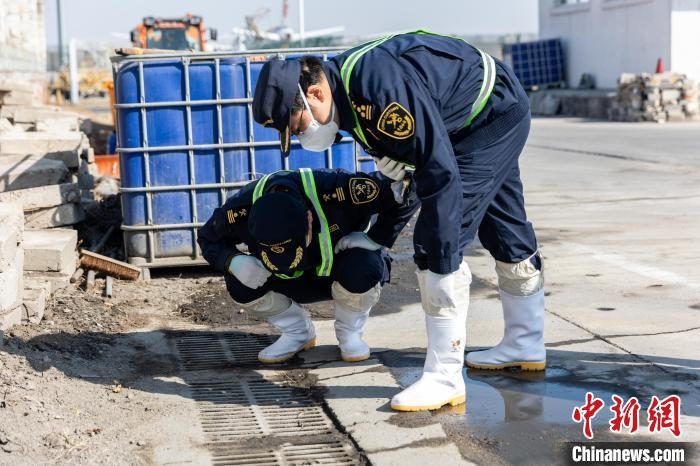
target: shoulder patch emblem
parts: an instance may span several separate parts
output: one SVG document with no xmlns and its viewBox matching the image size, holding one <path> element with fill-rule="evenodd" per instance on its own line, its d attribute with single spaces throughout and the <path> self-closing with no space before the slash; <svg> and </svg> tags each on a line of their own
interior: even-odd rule
<svg viewBox="0 0 700 466">
<path fill-rule="evenodd" d="M 411 137 L 414 133 L 414 120 L 411 114 L 397 102 L 391 102 L 385 109 L 379 118 L 377 125 L 377 129 L 384 134 L 395 139 L 405 139 Z"/>
<path fill-rule="evenodd" d="M 351 199 L 353 204 L 362 204 L 371 202 L 379 196 L 379 188 L 375 181 L 367 178 L 351 178 L 349 182 L 349 188 Z"/>
</svg>

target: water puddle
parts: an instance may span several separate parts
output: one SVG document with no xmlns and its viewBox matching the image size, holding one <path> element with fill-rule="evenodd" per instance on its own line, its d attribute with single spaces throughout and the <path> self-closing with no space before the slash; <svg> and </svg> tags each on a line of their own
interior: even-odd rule
<svg viewBox="0 0 700 466">
<path fill-rule="evenodd" d="M 467 401 L 464 406 L 446 407 L 436 411 L 423 413 L 398 413 L 392 417 L 391 422 L 406 427 L 441 423 L 450 440 L 457 444 L 464 457 L 480 464 L 547 464 L 565 462 L 565 443 L 569 441 L 585 441 L 581 425 L 571 420 L 574 407 L 583 406 L 588 391 L 605 402 L 605 406 L 593 420 L 593 429 L 596 441 L 630 440 L 629 436 L 611 433 L 607 427 L 612 415 L 608 407 L 612 405 L 612 395 L 616 394 L 627 400 L 631 395 L 622 389 L 611 391 L 611 385 L 588 381 L 564 368 L 552 367 L 543 372 L 463 370 L 467 383 Z M 425 353 L 397 353 L 383 355 L 401 386 L 407 386 L 420 377 Z M 633 440 L 644 440 L 638 433 Z M 640 424 L 645 422 L 643 410 Z"/>
</svg>

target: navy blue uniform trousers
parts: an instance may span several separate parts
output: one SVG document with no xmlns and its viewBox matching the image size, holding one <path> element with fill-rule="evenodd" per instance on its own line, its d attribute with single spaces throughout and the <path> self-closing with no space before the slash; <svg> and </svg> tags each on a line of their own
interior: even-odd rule
<svg viewBox="0 0 700 466">
<path fill-rule="evenodd" d="M 338 281 L 345 289 L 352 293 L 363 293 L 369 290 L 378 283 L 382 285 L 390 281 L 390 258 L 384 250 L 372 251 L 359 248 L 351 248 L 334 255 L 333 265 L 329 277 L 318 277 L 313 270 L 306 270 L 301 277 L 293 279 L 283 279 L 272 275 L 262 287 L 255 289 L 250 289 L 229 273 L 225 273 L 225 278 L 227 289 L 233 300 L 239 303 L 247 303 L 259 298 L 271 290 L 280 293 L 299 303 L 310 303 L 332 299 L 331 286 L 334 281 Z"/>
<path fill-rule="evenodd" d="M 477 234 L 481 243 L 497 261 L 515 263 L 526 259 L 537 251 L 537 242 L 533 227 L 527 219 L 524 204 L 523 188 L 520 176 L 518 160 L 527 139 L 530 127 L 530 116 L 529 114 L 507 133 L 496 141 L 483 147 L 475 147 L 469 139 L 452 141 L 462 184 L 462 222 L 460 234 L 460 250 L 464 250 L 475 238 Z M 416 244 L 416 263 L 420 269 L 427 269 L 427 260 L 422 245 L 422 239 L 418 236 L 413 239 Z"/>
</svg>

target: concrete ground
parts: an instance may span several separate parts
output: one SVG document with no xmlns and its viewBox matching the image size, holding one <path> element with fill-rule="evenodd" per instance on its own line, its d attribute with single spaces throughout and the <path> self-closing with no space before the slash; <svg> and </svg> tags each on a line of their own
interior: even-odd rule
<svg viewBox="0 0 700 466">
<path fill-rule="evenodd" d="M 594 422 L 595 440 L 674 440 L 670 434 L 648 433 L 646 409 L 653 395 L 662 398 L 670 394 L 681 395 L 681 441 L 700 441 L 700 250 L 697 243 L 700 226 L 700 123 L 666 125 L 613 123 L 568 119 L 535 119 L 531 135 L 521 162 L 529 216 L 536 229 L 546 264 L 546 340 L 549 367 L 544 375 L 464 370 L 468 380 L 468 400 L 463 410 L 445 409 L 432 413 L 393 413 L 387 405 L 391 396 L 420 376 L 425 344 L 424 326 L 415 279 L 410 272 L 410 245 L 404 240 L 395 252 L 398 282 L 385 287 L 385 297 L 405 303 L 397 313 L 380 306 L 367 325 L 366 338 L 374 349 L 374 359 L 358 365 L 331 362 L 314 369 L 320 383 L 328 387 L 327 403 L 373 464 L 475 463 L 480 464 L 544 464 L 565 462 L 562 442 L 584 440 L 580 426 L 570 419 L 574 406 L 583 405 L 587 390 L 607 403 Z M 475 278 L 468 321 L 468 351 L 497 344 L 502 334 L 502 322 L 492 258 L 478 246 L 467 257 Z M 611 395 L 636 396 L 642 405 L 640 431 L 633 436 L 609 433 Z M 320 346 L 302 357 L 310 364 L 336 358 L 332 320 L 317 323 Z"/>
</svg>

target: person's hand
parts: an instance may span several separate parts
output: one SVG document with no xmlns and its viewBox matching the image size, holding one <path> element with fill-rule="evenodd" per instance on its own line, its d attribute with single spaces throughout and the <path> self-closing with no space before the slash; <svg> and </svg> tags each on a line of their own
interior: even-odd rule
<svg viewBox="0 0 700 466">
<path fill-rule="evenodd" d="M 442 308 L 450 308 L 455 307 L 455 292 L 454 285 L 455 273 L 443 274 L 438 274 L 428 270 L 425 277 L 427 300 L 431 305 Z"/>
<path fill-rule="evenodd" d="M 229 272 L 245 286 L 252 289 L 256 289 L 264 285 L 271 274 L 263 265 L 260 260 L 253 256 L 242 254 L 234 257 L 229 264 Z"/>
<path fill-rule="evenodd" d="M 392 180 L 397 181 L 403 180 L 406 172 L 403 164 L 385 156 L 380 159 L 375 157 L 375 160 L 378 170 L 384 175 Z"/>
<path fill-rule="evenodd" d="M 371 239 L 366 233 L 358 231 L 359 232 L 352 232 L 340 239 L 334 248 L 334 252 L 337 253 L 344 250 L 352 248 L 360 248 L 372 251 L 379 250 L 382 246 Z"/>
</svg>

